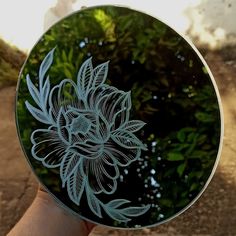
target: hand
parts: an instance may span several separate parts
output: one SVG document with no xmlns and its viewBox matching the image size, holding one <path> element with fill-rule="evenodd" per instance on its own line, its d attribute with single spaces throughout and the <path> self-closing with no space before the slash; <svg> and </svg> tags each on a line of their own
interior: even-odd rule
<svg viewBox="0 0 236 236">
<path fill-rule="evenodd" d="M 67 236 L 65 235 L 74 236 L 87 236 L 92 230 L 95 226 L 95 224 L 88 222 L 70 214 L 60 207 L 57 204 L 51 196 L 40 187 L 35 199 L 32 204 L 21 219 L 9 233 L 8 236 L 23 236 L 31 235 L 38 236 Z"/>
</svg>

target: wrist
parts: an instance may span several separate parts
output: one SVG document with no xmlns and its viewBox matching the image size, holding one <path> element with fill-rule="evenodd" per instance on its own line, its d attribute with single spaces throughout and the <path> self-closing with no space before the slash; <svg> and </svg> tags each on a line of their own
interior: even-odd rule
<svg viewBox="0 0 236 236">
<path fill-rule="evenodd" d="M 77 217 L 66 211 L 66 210 L 59 206 L 57 202 L 46 192 L 41 188 L 40 188 L 37 194 L 35 201 L 38 201 L 41 205 L 42 203 L 42 208 L 46 209 L 47 213 L 52 217 L 56 219 L 62 223 L 63 224 L 59 224 L 55 227 L 58 227 L 58 231 L 65 230 L 68 235 L 77 235 L 85 236 L 89 235 L 89 234 L 96 225 L 92 223 L 88 222 Z"/>
<path fill-rule="evenodd" d="M 73 215 L 68 213 L 66 210 L 62 209 L 48 193 L 43 191 L 39 189 L 39 190 L 35 199 L 24 215 L 21 219 L 10 232 L 7 236 L 16 236 L 27 235 L 42 236 L 40 235 L 49 236 L 55 235 L 59 236 L 63 236 L 68 235 L 73 236 L 88 236 L 92 229 L 96 225 L 78 218 Z"/>
</svg>

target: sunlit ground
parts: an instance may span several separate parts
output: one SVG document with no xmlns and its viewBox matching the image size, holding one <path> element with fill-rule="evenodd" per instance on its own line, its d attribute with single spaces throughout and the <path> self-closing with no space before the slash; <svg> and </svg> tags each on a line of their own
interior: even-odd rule
<svg viewBox="0 0 236 236">
<path fill-rule="evenodd" d="M 0 37 L 12 44 L 26 51 L 30 50 L 47 27 L 67 14 L 84 6 L 89 6 L 105 4 L 112 4 L 123 5 L 143 11 L 157 17 L 168 24 L 182 34 L 186 34 L 193 38 L 197 38 L 201 42 L 207 44 L 212 47 L 225 43 L 230 39 L 226 34 L 236 33 L 236 25 L 234 17 L 234 12 L 236 12 L 236 0 L 226 1 L 216 0 L 212 1 L 208 0 L 158 0 L 148 0 L 144 1 L 128 0 L 57 0 L 6 0 L 8 1 L 0 0 Z M 50 15 L 50 8 L 55 6 L 59 1 L 62 6 L 56 16 L 45 17 L 46 13 Z"/>
</svg>

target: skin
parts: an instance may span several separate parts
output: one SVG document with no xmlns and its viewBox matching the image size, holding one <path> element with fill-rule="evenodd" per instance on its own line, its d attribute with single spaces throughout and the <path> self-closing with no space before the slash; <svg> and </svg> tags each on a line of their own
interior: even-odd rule
<svg viewBox="0 0 236 236">
<path fill-rule="evenodd" d="M 7 236 L 33 236 L 55 236 L 53 235 L 62 236 L 87 236 L 92 230 L 95 226 L 95 224 L 80 219 L 66 212 L 64 209 L 60 208 L 54 200 L 48 193 L 41 189 L 39 189 L 35 199 L 31 205 L 20 220 L 8 234 Z"/>
</svg>

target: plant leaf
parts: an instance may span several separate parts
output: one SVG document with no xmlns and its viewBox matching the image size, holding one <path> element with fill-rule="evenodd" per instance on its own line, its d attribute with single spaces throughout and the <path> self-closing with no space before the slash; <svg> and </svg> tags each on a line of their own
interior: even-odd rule
<svg viewBox="0 0 236 236">
<path fill-rule="evenodd" d="M 117 208 L 124 204 L 129 203 L 130 203 L 130 201 L 125 199 L 116 199 L 114 200 L 113 200 L 106 204 L 107 207 L 112 208 Z"/>
<path fill-rule="evenodd" d="M 137 207 L 128 207 L 121 210 L 122 214 L 126 215 L 127 216 L 136 217 L 144 214 L 150 209 L 150 205 L 145 205 L 147 206 Z"/>
<path fill-rule="evenodd" d="M 184 171 L 186 167 L 186 162 L 183 162 L 185 163 L 180 164 L 177 169 L 177 171 L 180 177 L 182 176 Z"/>
<path fill-rule="evenodd" d="M 190 188 L 190 192 L 197 189 L 199 186 L 199 184 L 197 183 L 192 183 L 191 187 Z"/>
<path fill-rule="evenodd" d="M 68 61 L 67 56 L 65 50 L 62 50 L 62 58 L 63 62 L 67 62 Z"/>
<path fill-rule="evenodd" d="M 99 86 L 99 85 L 104 83 L 107 77 L 108 71 L 108 67 L 109 61 L 104 63 L 103 63 L 99 65 L 95 68 L 93 72 L 94 76 L 93 83 L 92 85 L 95 87 Z"/>
<path fill-rule="evenodd" d="M 71 47 L 69 52 L 68 59 L 69 62 L 72 63 L 73 55 L 73 47 Z"/>
<path fill-rule="evenodd" d="M 185 139 L 186 139 L 186 135 L 183 129 L 179 130 L 181 131 L 178 131 L 177 135 L 177 139 L 182 143 L 184 143 Z"/>
<path fill-rule="evenodd" d="M 42 111 L 34 107 L 27 101 L 26 100 L 25 104 L 30 113 L 34 116 L 34 118 L 43 123 L 47 124 L 51 124 L 49 120 L 47 118 Z"/>
<path fill-rule="evenodd" d="M 162 208 L 162 206 L 169 207 L 169 208 L 173 206 L 173 204 L 172 200 L 168 199 L 160 199 L 159 202 L 161 206 Z"/>
<path fill-rule="evenodd" d="M 171 161 L 175 161 L 184 160 L 184 156 L 180 153 L 175 152 L 171 152 L 167 154 L 167 160 Z"/>
<path fill-rule="evenodd" d="M 39 73 L 39 79 L 42 87 L 43 84 L 42 83 L 45 75 L 51 65 L 53 61 L 53 54 L 56 47 L 52 49 L 46 56 L 42 62 L 40 66 Z"/>
<path fill-rule="evenodd" d="M 73 77 L 72 73 L 71 72 L 68 68 L 64 67 L 63 70 L 66 77 L 72 79 Z"/>
</svg>

